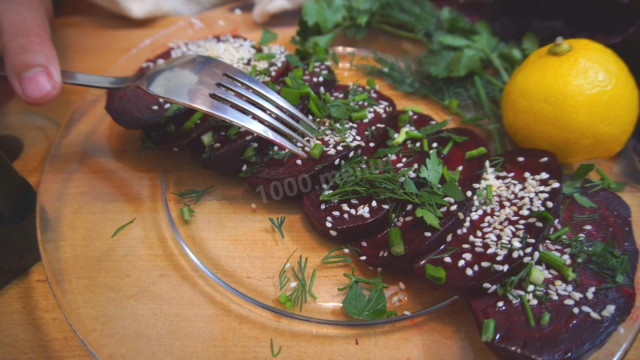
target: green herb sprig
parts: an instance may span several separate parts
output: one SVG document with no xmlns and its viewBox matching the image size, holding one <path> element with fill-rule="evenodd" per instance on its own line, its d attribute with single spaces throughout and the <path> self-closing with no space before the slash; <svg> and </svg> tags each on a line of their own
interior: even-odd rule
<svg viewBox="0 0 640 360">
<path fill-rule="evenodd" d="M 285 237 L 283 230 L 283 226 L 286 219 L 286 216 L 282 216 L 274 218 L 270 217 L 268 219 L 269 221 L 278 232 L 280 235 L 283 240 Z"/>
<path fill-rule="evenodd" d="M 379 276 L 369 279 L 361 277 L 355 274 L 355 269 L 352 268 L 352 273 L 343 273 L 350 281 L 347 285 L 338 289 L 340 291 L 349 290 L 343 301 L 343 307 L 346 313 L 352 317 L 357 319 L 370 320 L 375 320 L 397 315 L 396 311 L 387 311 L 387 300 L 384 292 L 384 288 L 388 288 L 388 285 L 384 284 Z M 369 293 L 368 297 L 362 289 L 367 289 Z"/>
<path fill-rule="evenodd" d="M 116 229 L 111 236 L 111 238 L 114 238 L 116 236 L 127 227 L 132 224 L 133 224 L 136 219 L 137 218 L 133 218 L 133 219 L 127 222 Z"/>
<path fill-rule="evenodd" d="M 377 0 L 356 2 L 345 0 L 321 1 L 304 2 L 299 28 L 292 42 L 304 48 L 328 46 L 339 32 L 357 39 L 364 37 L 369 30 L 374 29 L 400 37 L 428 44 L 427 49 L 416 62 L 406 58 L 390 59 L 385 56 L 374 56 L 378 65 L 364 66 L 368 74 L 381 77 L 401 91 L 428 97 L 448 108 L 454 114 L 462 117 L 463 122 L 478 126 L 490 132 L 493 138 L 493 150 L 498 153 L 502 151 L 504 139 L 500 116 L 499 104 L 502 90 L 510 75 L 526 56 L 538 48 L 537 37 L 527 33 L 519 44 L 507 43 L 494 36 L 488 24 L 481 21 L 472 23 L 462 13 L 449 7 L 438 8 L 427 0 Z"/>
<path fill-rule="evenodd" d="M 303 311 L 303 307 L 308 301 L 308 296 L 317 301 L 317 297 L 312 291 L 317 271 L 317 268 L 313 268 L 310 278 L 307 281 L 307 271 L 308 257 L 303 258 L 301 254 L 295 267 L 291 267 L 291 272 L 296 283 L 291 293 L 287 294 L 283 291 L 284 287 L 288 284 L 290 279 L 286 273 L 289 261 L 295 250 L 293 251 L 283 266 L 279 274 L 280 291 L 282 291 L 278 297 L 279 302 L 288 308 L 298 307 L 299 311 Z"/>
<path fill-rule="evenodd" d="M 214 185 L 211 185 L 201 189 L 189 189 L 181 191 L 175 192 L 172 194 L 184 200 L 191 201 L 194 206 L 199 203 L 207 192 L 214 188 Z"/>
</svg>

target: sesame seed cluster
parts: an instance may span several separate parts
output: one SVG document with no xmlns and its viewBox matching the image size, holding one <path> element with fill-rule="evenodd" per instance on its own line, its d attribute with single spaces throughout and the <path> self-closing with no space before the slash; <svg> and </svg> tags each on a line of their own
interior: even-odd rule
<svg viewBox="0 0 640 360">
<path fill-rule="evenodd" d="M 445 268 L 447 272 L 447 282 L 454 292 L 477 291 L 479 285 L 493 292 L 512 267 L 518 266 L 530 259 L 537 258 L 536 245 L 541 241 L 541 237 L 548 228 L 540 217 L 535 214 L 542 212 L 553 212 L 553 208 L 560 194 L 560 168 L 556 161 L 552 166 L 553 177 L 546 171 L 537 165 L 549 162 L 549 157 L 532 158 L 531 154 L 527 154 L 528 163 L 537 162 L 534 166 L 524 167 L 524 156 L 511 157 L 503 162 L 504 169 L 497 169 L 486 162 L 483 174 L 479 182 L 473 185 L 477 193 L 468 191 L 466 195 L 471 199 L 472 205 L 470 213 L 465 217 L 461 227 L 448 236 L 443 253 L 449 249 L 456 249 L 450 254 L 431 259 L 435 254 L 428 255 L 426 259 L 419 263 L 421 268 L 426 263 Z M 513 170 L 505 167 L 511 165 Z M 528 167 L 536 173 L 529 172 Z"/>
</svg>

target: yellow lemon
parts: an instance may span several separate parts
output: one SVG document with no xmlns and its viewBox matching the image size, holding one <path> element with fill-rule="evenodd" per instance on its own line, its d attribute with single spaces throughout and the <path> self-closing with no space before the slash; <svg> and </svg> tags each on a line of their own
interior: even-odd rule
<svg viewBox="0 0 640 360">
<path fill-rule="evenodd" d="M 518 146 L 542 149 L 555 153 L 561 162 L 576 162 L 589 159 L 614 156 L 625 145 L 632 133 L 639 114 L 639 91 L 633 76 L 626 65 L 613 51 L 601 44 L 588 39 L 559 39 L 556 42 L 536 50 L 516 69 L 504 88 L 501 105 L 505 130 Z"/>
</svg>

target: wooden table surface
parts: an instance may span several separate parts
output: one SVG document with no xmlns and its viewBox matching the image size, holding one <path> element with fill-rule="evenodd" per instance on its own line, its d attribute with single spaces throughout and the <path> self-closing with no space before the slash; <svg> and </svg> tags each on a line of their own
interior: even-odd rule
<svg viewBox="0 0 640 360">
<path fill-rule="evenodd" d="M 50 290 L 42 265 L 39 263 L 0 291 L 0 359 L 59 359 L 90 358 L 89 354 L 63 317 Z M 60 0 L 53 24 L 53 37 L 63 67 L 89 73 L 103 73 L 115 62 L 141 41 L 178 20 L 177 18 L 166 18 L 156 21 L 134 22 L 107 13 L 93 6 L 85 4 L 79 7 Z M 42 107 L 29 107 L 15 98 L 0 104 L 0 134 L 12 134 L 21 137 L 25 144 L 24 152 L 14 164 L 17 169 L 37 189 L 45 157 L 59 130 L 82 98 L 85 88 L 64 86 L 60 97 L 50 105 Z M 636 342 L 628 355 L 627 359 L 640 359 L 640 346 Z"/>
</svg>

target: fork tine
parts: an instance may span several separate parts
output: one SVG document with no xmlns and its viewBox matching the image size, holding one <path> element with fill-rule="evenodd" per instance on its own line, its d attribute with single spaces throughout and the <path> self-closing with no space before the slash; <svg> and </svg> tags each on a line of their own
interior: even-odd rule
<svg viewBox="0 0 640 360">
<path fill-rule="evenodd" d="M 216 88 L 211 91 L 211 95 L 216 99 L 225 101 L 241 109 L 250 113 L 256 117 L 264 121 L 274 127 L 281 132 L 301 143 L 309 147 L 311 147 L 310 143 L 299 135 L 273 118 L 265 112 L 246 101 L 225 90 L 220 88 Z"/>
<path fill-rule="evenodd" d="M 268 87 L 249 75 L 238 69 L 228 64 L 217 59 L 213 59 L 216 64 L 216 68 L 222 71 L 224 76 L 239 83 L 240 84 L 249 88 L 257 94 L 265 99 L 273 102 L 290 113 L 300 121 L 302 121 L 313 129 L 317 130 L 317 126 L 306 116 Z"/>
<path fill-rule="evenodd" d="M 248 98 L 254 106 L 261 106 L 283 119 L 285 123 L 291 126 L 305 135 L 313 138 L 317 135 L 308 130 L 308 128 L 301 125 L 275 106 L 261 97 L 241 86 L 230 78 L 229 81 L 219 82 L 217 86 L 226 88 L 236 94 Z"/>
<path fill-rule="evenodd" d="M 290 151 L 301 158 L 307 158 L 307 154 L 300 148 L 279 133 L 226 104 L 207 96 L 207 99 L 200 99 L 197 104 L 191 103 L 186 103 L 179 100 L 174 97 L 167 97 L 159 94 L 154 94 L 169 101 L 178 103 L 185 106 L 201 111 L 206 114 L 246 129 Z"/>
</svg>

